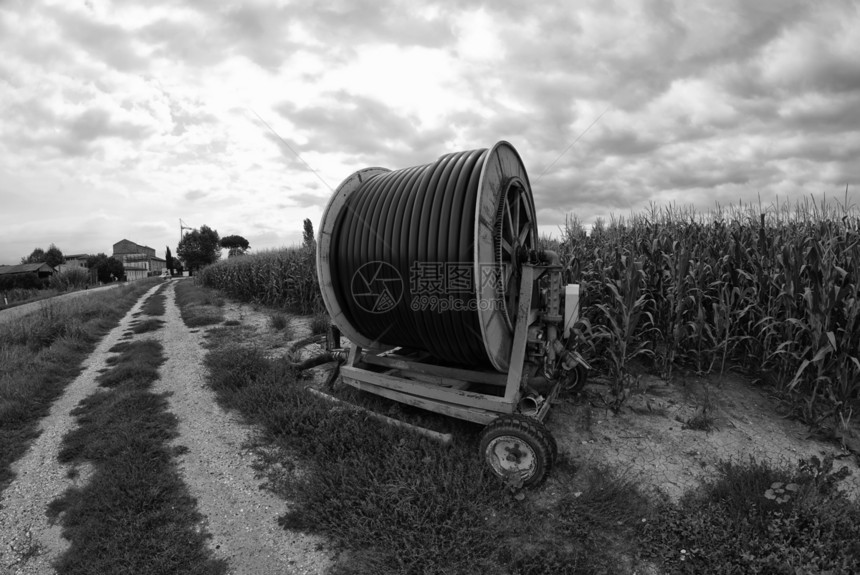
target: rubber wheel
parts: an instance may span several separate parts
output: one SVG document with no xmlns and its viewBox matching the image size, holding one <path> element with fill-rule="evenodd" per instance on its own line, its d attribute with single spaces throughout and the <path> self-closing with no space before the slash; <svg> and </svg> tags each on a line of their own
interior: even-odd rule
<svg viewBox="0 0 860 575">
<path fill-rule="evenodd" d="M 557 444 L 548 429 L 539 421 L 522 415 L 506 415 L 498 418 L 485 427 L 480 436 L 480 454 L 493 473 L 504 480 L 509 481 L 512 476 L 517 476 L 523 487 L 537 487 L 547 479 L 557 456 Z"/>
</svg>

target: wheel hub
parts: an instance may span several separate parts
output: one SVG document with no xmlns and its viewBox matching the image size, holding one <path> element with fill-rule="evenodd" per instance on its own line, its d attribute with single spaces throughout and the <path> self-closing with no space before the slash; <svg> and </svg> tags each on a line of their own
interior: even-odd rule
<svg viewBox="0 0 860 575">
<path fill-rule="evenodd" d="M 525 441 L 513 436 L 501 436 L 494 439 L 488 446 L 486 451 L 488 462 L 496 474 L 502 476 L 513 473 L 520 475 L 525 481 L 535 472 L 537 465 L 537 457 L 534 451 Z"/>
</svg>

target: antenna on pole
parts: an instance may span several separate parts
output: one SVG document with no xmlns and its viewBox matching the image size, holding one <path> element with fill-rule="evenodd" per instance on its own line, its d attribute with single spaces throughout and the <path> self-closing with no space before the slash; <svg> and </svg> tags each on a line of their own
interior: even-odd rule
<svg viewBox="0 0 860 575">
<path fill-rule="evenodd" d="M 186 230 L 191 230 L 195 229 L 191 227 L 186 225 L 180 217 L 179 221 L 180 225 L 180 241 L 182 241 L 183 235 L 183 231 Z"/>
</svg>

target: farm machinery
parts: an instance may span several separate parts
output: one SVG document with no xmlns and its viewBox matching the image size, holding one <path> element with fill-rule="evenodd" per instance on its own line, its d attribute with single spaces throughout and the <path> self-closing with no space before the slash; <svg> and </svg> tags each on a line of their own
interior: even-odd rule
<svg viewBox="0 0 860 575">
<path fill-rule="evenodd" d="M 544 482 L 557 456 L 557 443 L 543 422 L 560 391 L 583 386 L 588 366 L 575 349 L 571 329 L 578 316 L 579 288 L 563 283 L 564 267 L 555 253 L 538 249 L 536 215 L 529 179 L 517 151 L 506 141 L 489 148 L 448 154 L 431 163 L 399 170 L 371 168 L 356 171 L 338 186 L 324 210 L 318 233 L 317 270 L 322 296 L 334 329 L 350 341 L 340 373 L 345 384 L 404 404 L 484 425 L 480 438 L 480 455 L 497 476 L 513 479 L 526 487 Z"/>
</svg>

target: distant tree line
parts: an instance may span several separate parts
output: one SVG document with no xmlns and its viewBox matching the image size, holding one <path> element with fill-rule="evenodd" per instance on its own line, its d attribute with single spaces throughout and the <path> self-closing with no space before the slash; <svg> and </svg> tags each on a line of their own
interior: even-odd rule
<svg viewBox="0 0 860 575">
<path fill-rule="evenodd" d="M 122 261 L 102 253 L 88 256 L 86 260 L 86 267 L 90 270 L 95 270 L 96 279 L 101 283 L 106 283 L 125 280 L 125 270 Z M 52 243 L 47 251 L 39 247 L 35 248 L 29 256 L 21 258 L 21 264 L 45 263 L 55 268 L 66 262 L 66 258 L 58 247 Z M 8 281 L 27 285 L 14 286 L 30 289 L 44 287 L 45 283 L 34 276 L 25 274 L 20 277 Z"/>
<path fill-rule="evenodd" d="M 186 269 L 193 273 L 208 265 L 215 263 L 220 259 L 222 249 L 228 250 L 228 258 L 245 255 L 251 247 L 247 239 L 240 235 L 229 235 L 222 238 L 217 231 L 203 224 L 200 228 L 185 233 L 177 246 L 175 258 L 171 256 L 169 246 L 167 250 L 167 268 L 173 269 L 180 264 L 179 260 L 184 263 Z M 310 219 L 305 219 L 303 223 L 303 247 L 314 250 L 316 245 L 313 225 Z"/>
<path fill-rule="evenodd" d="M 182 262 L 187 270 L 193 273 L 208 265 L 212 264 L 220 259 L 222 249 L 228 249 L 228 258 L 244 255 L 250 248 L 248 240 L 239 235 L 231 235 L 221 238 L 217 231 L 204 224 L 199 228 L 185 233 L 176 248 L 176 258 L 172 257 L 168 248 L 167 254 L 168 258 L 167 267 L 172 269 L 181 265 L 178 260 Z"/>
</svg>

